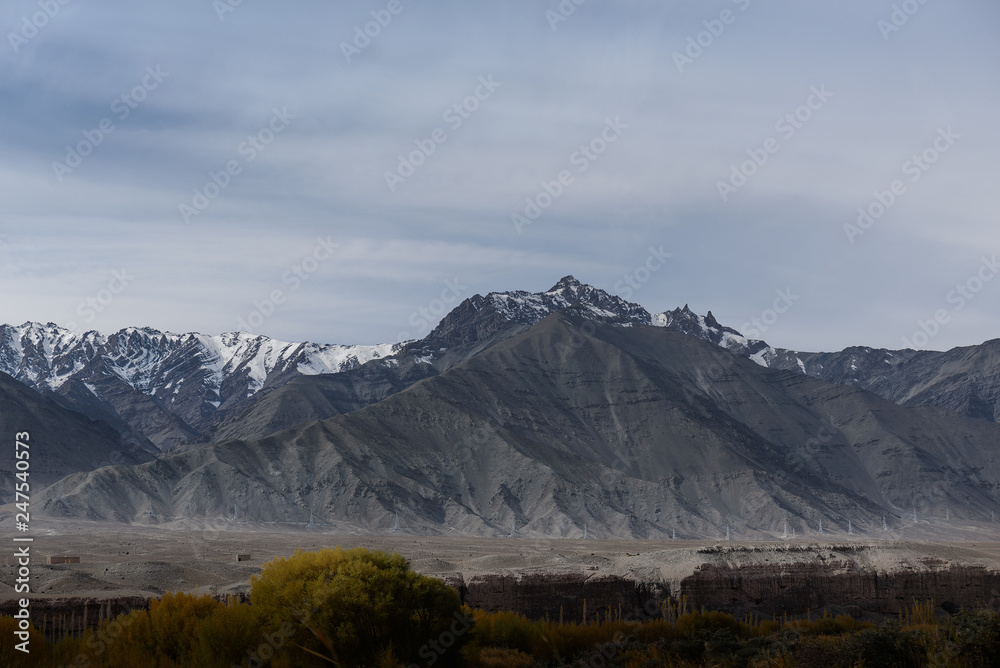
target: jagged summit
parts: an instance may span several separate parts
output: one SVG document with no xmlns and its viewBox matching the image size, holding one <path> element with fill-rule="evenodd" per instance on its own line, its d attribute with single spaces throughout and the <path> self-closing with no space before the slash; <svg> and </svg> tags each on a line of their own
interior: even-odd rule
<svg viewBox="0 0 1000 668">
<path fill-rule="evenodd" d="M 925 512 L 985 525 L 1000 507 L 992 492 L 1000 479 L 1000 462 L 993 456 L 1000 426 L 952 413 L 899 407 L 859 388 L 837 387 L 804 375 L 769 370 L 729 354 L 707 341 L 646 327 L 594 322 L 594 327 L 579 327 L 579 319 L 556 313 L 541 322 L 478 345 L 457 364 L 417 361 L 412 354 L 328 377 L 299 378 L 263 396 L 239 422 L 261 430 L 172 454 L 153 463 L 105 468 L 64 479 L 70 503 L 61 503 L 55 490 L 38 495 L 39 511 L 63 516 L 145 523 L 150 501 L 176 517 L 217 518 L 236 494 L 255 522 L 305 522 L 310 517 L 367 530 L 390 530 L 398 510 L 419 534 L 458 532 L 484 536 L 509 535 L 512 519 L 520 535 L 551 538 L 585 526 L 612 538 L 662 538 L 676 530 L 691 538 L 712 538 L 732 527 L 743 536 L 773 537 L 786 520 L 800 527 L 822 524 L 833 534 L 863 530 L 875 539 L 886 515 L 894 525 L 916 504 Z M 914 497 L 915 491 L 932 489 L 937 497 Z"/>
<path fill-rule="evenodd" d="M 133 429 L 161 449 L 205 438 L 226 416 L 227 410 L 266 389 L 276 389 L 300 376 L 335 374 L 356 369 L 370 361 L 381 360 L 390 367 L 409 357 L 420 363 L 411 380 L 434 374 L 481 347 L 523 331 L 553 313 L 569 309 L 590 320 L 625 328 L 638 324 L 661 326 L 716 343 L 766 366 L 774 354 L 766 344 L 747 340 L 734 330 L 720 325 L 713 315 L 699 316 L 688 307 L 661 314 L 651 314 L 642 306 L 566 275 L 545 292 L 509 291 L 475 295 L 454 308 L 426 338 L 404 344 L 348 346 L 285 342 L 240 331 L 211 336 L 193 332 L 179 334 L 148 327 L 128 327 L 107 335 L 95 331 L 77 332 L 49 323 L 27 322 L 19 326 L 0 325 L 0 370 L 38 391 L 54 395 L 64 406 L 117 425 L 123 432 Z M 438 370 L 431 367 L 445 356 L 450 356 Z M 393 388 L 409 381 L 392 381 Z"/>
<path fill-rule="evenodd" d="M 551 288 L 545 293 L 549 294 L 568 290 L 575 292 L 585 286 L 572 275 L 567 275 L 561 279 Z"/>
<path fill-rule="evenodd" d="M 388 346 L 331 346 L 281 342 L 241 332 L 213 336 L 165 333 L 151 328 L 127 328 L 107 336 L 94 332 L 80 334 L 51 325 L 0 326 L 0 367 L 61 405 L 110 426 L 126 442 L 175 454 L 132 475 L 121 466 L 84 481 L 72 511 L 131 520 L 145 512 L 151 479 L 170 492 L 163 504 L 199 514 L 215 507 L 204 496 L 206 462 L 231 488 L 256 489 L 265 516 L 288 518 L 308 495 L 311 507 L 353 508 L 352 519 L 378 519 L 385 504 L 424 509 L 427 526 L 439 526 L 443 516 L 485 533 L 509 519 L 504 503 L 515 499 L 511 512 L 532 514 L 542 531 L 548 518 L 538 508 L 568 508 L 588 484 L 595 506 L 582 505 L 572 517 L 598 526 L 592 509 L 615 509 L 606 530 L 650 526 L 649 508 L 688 508 L 690 498 L 716 498 L 691 531 L 715 531 L 724 514 L 743 513 L 749 507 L 732 499 L 761 499 L 752 509 L 759 527 L 780 519 L 794 506 L 802 517 L 837 516 L 850 505 L 855 525 L 865 513 L 880 521 L 885 508 L 911 505 L 913 490 L 925 488 L 961 444 L 977 444 L 949 480 L 970 483 L 954 492 L 969 500 L 965 510 L 986 507 L 985 489 L 996 488 L 997 475 L 983 479 L 1000 412 L 1000 342 L 945 353 L 852 348 L 836 353 L 807 353 L 774 349 L 721 324 L 711 311 L 700 317 L 689 305 L 656 315 L 619 296 L 566 276 L 545 292 L 494 292 L 465 299 L 423 340 Z M 820 446 L 828 452 L 796 462 L 788 457 L 828 428 L 833 423 L 839 435 Z M 899 404 L 932 404 L 912 411 L 878 401 L 863 388 Z M 893 487 L 883 486 L 887 469 L 902 475 Z M 279 474 L 273 463 L 275 445 L 285 449 Z M 857 446 L 865 446 L 869 455 L 845 457 Z M 301 458 L 301 453 L 321 451 L 331 456 Z M 86 463 L 77 469 L 90 472 L 102 462 Z M 798 485 L 798 502 L 786 495 Z M 580 327 L 581 316 L 595 327 Z"/>
<path fill-rule="evenodd" d="M 650 323 L 650 314 L 641 306 L 579 281 L 573 275 L 568 275 L 557 282 L 550 290 L 539 293 L 531 293 L 523 291 L 489 293 L 485 298 L 479 296 L 475 297 L 491 305 L 508 320 L 532 324 L 552 313 L 571 307 L 580 308 L 585 315 L 604 322 L 616 321 Z"/>
</svg>

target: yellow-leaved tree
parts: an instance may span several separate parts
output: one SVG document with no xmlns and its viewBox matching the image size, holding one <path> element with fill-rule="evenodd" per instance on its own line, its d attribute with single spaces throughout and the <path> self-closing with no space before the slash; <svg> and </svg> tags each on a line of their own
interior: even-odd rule
<svg viewBox="0 0 1000 668">
<path fill-rule="evenodd" d="M 338 547 L 314 552 L 298 551 L 289 558 L 278 558 L 263 566 L 261 575 L 251 579 L 251 605 L 272 636 L 281 636 L 282 653 L 300 648 L 302 666 L 319 656 L 344 667 L 396 666 L 406 664 L 443 666 L 456 665 L 459 647 L 463 644 L 472 623 L 463 612 L 456 592 L 437 579 L 416 574 L 404 557 L 360 548 L 344 550 Z"/>
</svg>

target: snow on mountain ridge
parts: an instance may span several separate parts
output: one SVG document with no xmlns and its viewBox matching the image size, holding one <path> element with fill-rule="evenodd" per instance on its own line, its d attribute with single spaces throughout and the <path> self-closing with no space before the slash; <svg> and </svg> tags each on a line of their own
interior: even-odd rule
<svg viewBox="0 0 1000 668">
<path fill-rule="evenodd" d="M 471 301 L 477 310 L 486 305 L 492 305 L 495 311 L 509 321 L 532 325 L 554 312 L 575 307 L 594 319 L 624 327 L 637 323 L 661 327 L 706 340 L 766 367 L 779 357 L 780 353 L 762 341 L 749 339 L 736 330 L 720 324 L 710 311 L 704 316 L 697 315 L 686 305 L 673 311 L 651 314 L 643 307 L 600 289 L 580 282 L 572 276 L 565 276 L 548 291 L 533 293 L 524 291 L 492 292 L 484 298 L 478 295 Z"/>
<path fill-rule="evenodd" d="M 55 325 L 29 322 L 19 326 L 0 325 L 0 370 L 38 389 L 57 391 L 73 378 L 101 390 L 101 377 L 177 406 L 180 401 L 193 410 L 200 403 L 209 414 L 230 398 L 243 399 L 261 391 L 269 382 L 284 383 L 296 374 L 311 375 L 335 373 L 353 369 L 371 360 L 392 356 L 400 344 L 345 345 L 286 342 L 244 332 L 230 332 L 212 336 L 195 333 L 177 334 L 144 327 L 129 327 L 106 336 L 95 331 L 79 333 Z M 637 323 L 658 326 L 701 338 L 767 366 L 779 353 L 762 342 L 748 339 L 735 330 L 720 325 L 710 312 L 700 317 L 687 307 L 653 315 L 639 305 L 566 275 L 547 291 L 534 293 L 524 291 L 494 292 L 469 300 L 478 312 L 486 306 L 508 321 L 532 325 L 556 311 L 572 308 L 590 318 L 624 327 Z"/>
<path fill-rule="evenodd" d="M 346 345 L 284 342 L 261 335 L 233 332 L 212 336 L 195 333 L 177 334 L 146 328 L 129 327 L 109 335 L 89 331 L 81 334 L 56 325 L 29 322 L 19 326 L 0 325 L 0 370 L 32 386 L 55 390 L 96 361 L 102 360 L 108 369 L 133 388 L 149 395 L 155 394 L 155 385 L 163 380 L 189 356 L 198 359 L 198 366 L 206 372 L 205 386 L 220 395 L 223 383 L 234 374 L 247 372 L 248 395 L 260 390 L 271 373 L 292 370 L 308 375 L 342 371 L 392 353 L 393 344 L 367 345 Z M 184 379 L 173 379 L 171 385 Z"/>
<path fill-rule="evenodd" d="M 540 293 L 532 293 L 524 291 L 500 292 L 489 293 L 485 299 L 504 317 L 512 321 L 534 324 L 553 312 L 572 307 L 582 308 L 595 317 L 604 320 L 627 319 L 650 325 L 650 315 L 644 308 L 598 288 L 581 283 L 572 276 L 566 276 L 550 289 Z"/>
</svg>

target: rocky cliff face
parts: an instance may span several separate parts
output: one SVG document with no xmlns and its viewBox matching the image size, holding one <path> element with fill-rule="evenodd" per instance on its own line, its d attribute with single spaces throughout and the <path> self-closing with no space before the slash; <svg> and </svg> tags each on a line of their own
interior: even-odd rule
<svg viewBox="0 0 1000 668">
<path fill-rule="evenodd" d="M 645 583 L 593 571 L 592 573 L 513 575 L 481 575 L 472 577 L 467 582 L 460 578 L 446 581 L 460 593 L 463 603 L 473 608 L 491 612 L 514 611 L 533 619 L 561 620 L 567 623 L 593 621 L 630 615 L 634 618 L 645 611 L 646 616 L 658 615 L 661 607 L 669 598 L 669 586 L 663 583 Z"/>
<path fill-rule="evenodd" d="M 611 618 L 651 619 L 669 615 L 662 604 L 681 605 L 687 610 L 721 610 L 739 618 L 752 613 L 764 617 L 798 616 L 827 610 L 872 619 L 898 614 L 916 602 L 933 601 L 940 613 L 953 613 L 960 609 L 986 605 L 1000 611 L 1000 573 L 981 566 L 946 565 L 929 560 L 926 569 L 878 572 L 850 560 L 833 560 L 808 563 L 739 565 L 704 564 L 677 584 L 662 582 L 642 582 L 624 577 L 597 573 L 509 575 L 479 575 L 465 581 L 458 577 L 447 582 L 460 592 L 464 604 L 487 611 L 514 611 L 533 619 L 547 619 L 573 622 Z"/>
<path fill-rule="evenodd" d="M 67 634 L 74 637 L 80 637 L 86 629 L 98 629 L 102 622 L 136 610 L 145 610 L 149 604 L 149 599 L 141 596 L 120 596 L 107 598 L 77 596 L 79 597 L 31 598 L 31 615 L 32 623 L 48 640 L 60 638 Z M 0 600 L 0 615 L 12 616 L 20 609 L 16 599 Z"/>
<path fill-rule="evenodd" d="M 706 564 L 681 582 L 680 594 L 688 599 L 693 607 L 724 611 L 736 615 L 754 612 L 767 616 L 797 615 L 834 606 L 856 609 L 864 613 L 895 614 L 909 607 L 916 601 L 934 601 L 936 605 L 947 611 L 987 604 L 1000 610 L 1000 573 L 981 567 L 950 565 L 946 568 L 936 568 L 934 564 L 926 571 L 877 572 L 862 568 L 848 559 L 829 562 L 805 563 L 777 566 L 725 566 Z"/>
<path fill-rule="evenodd" d="M 763 617 L 821 615 L 823 611 L 876 621 L 897 614 L 917 601 L 934 601 L 939 615 L 953 614 L 960 609 L 986 605 L 1000 611 L 1000 572 L 983 565 L 967 565 L 929 556 L 911 564 L 897 564 L 886 570 L 873 567 L 865 547 L 842 547 L 832 550 L 809 547 L 795 548 L 793 558 L 780 564 L 775 548 L 748 551 L 743 555 L 723 550 L 704 550 L 707 561 L 680 578 L 652 580 L 588 569 L 581 572 L 452 575 L 441 578 L 458 592 L 464 605 L 491 612 L 512 611 L 530 618 L 575 623 L 617 618 L 639 621 L 673 617 L 678 610 L 719 610 L 740 618 L 751 613 Z M 139 595 L 103 598 L 89 597 L 36 598 L 32 602 L 32 618 L 45 634 L 79 633 L 121 613 L 147 608 L 148 599 Z M 13 614 L 16 600 L 0 601 L 0 614 Z M 245 592 L 237 597 L 248 602 Z M 216 600 L 225 600 L 226 595 L 216 595 Z"/>
</svg>

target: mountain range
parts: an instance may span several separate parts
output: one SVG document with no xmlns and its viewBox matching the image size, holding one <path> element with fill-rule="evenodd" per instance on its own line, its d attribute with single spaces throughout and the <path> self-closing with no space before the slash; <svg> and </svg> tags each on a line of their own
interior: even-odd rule
<svg viewBox="0 0 1000 668">
<path fill-rule="evenodd" d="M 289 343 L 241 332 L 212 336 L 167 333 L 147 328 L 127 328 L 106 337 L 94 331 L 78 334 L 53 324 L 26 323 L 18 327 L 0 324 L 0 370 L 66 407 L 104 421 L 131 437 L 163 449 L 199 437 L 219 410 L 297 375 L 329 374 L 355 368 L 368 361 L 392 354 L 393 345 L 350 346 Z"/>
<path fill-rule="evenodd" d="M 76 463 L 53 474 L 70 473 L 42 495 L 45 513 L 130 522 L 241 516 L 246 520 L 295 523 L 311 520 L 362 530 L 387 530 L 398 520 L 411 531 L 557 535 L 655 536 L 710 536 L 730 528 L 745 535 L 772 535 L 778 526 L 848 531 L 898 526 L 911 511 L 985 522 L 997 508 L 1000 390 L 997 341 L 946 352 L 852 348 L 831 354 L 779 350 L 684 308 L 657 314 L 567 276 L 545 293 L 505 292 L 467 298 L 422 340 L 373 347 L 291 344 L 242 333 L 213 337 L 131 328 L 106 337 L 34 324 L 0 327 L 0 367 L 49 408 L 85 421 L 133 459 L 99 467 Z M 97 447 L 67 441 L 55 450 Z"/>
</svg>

